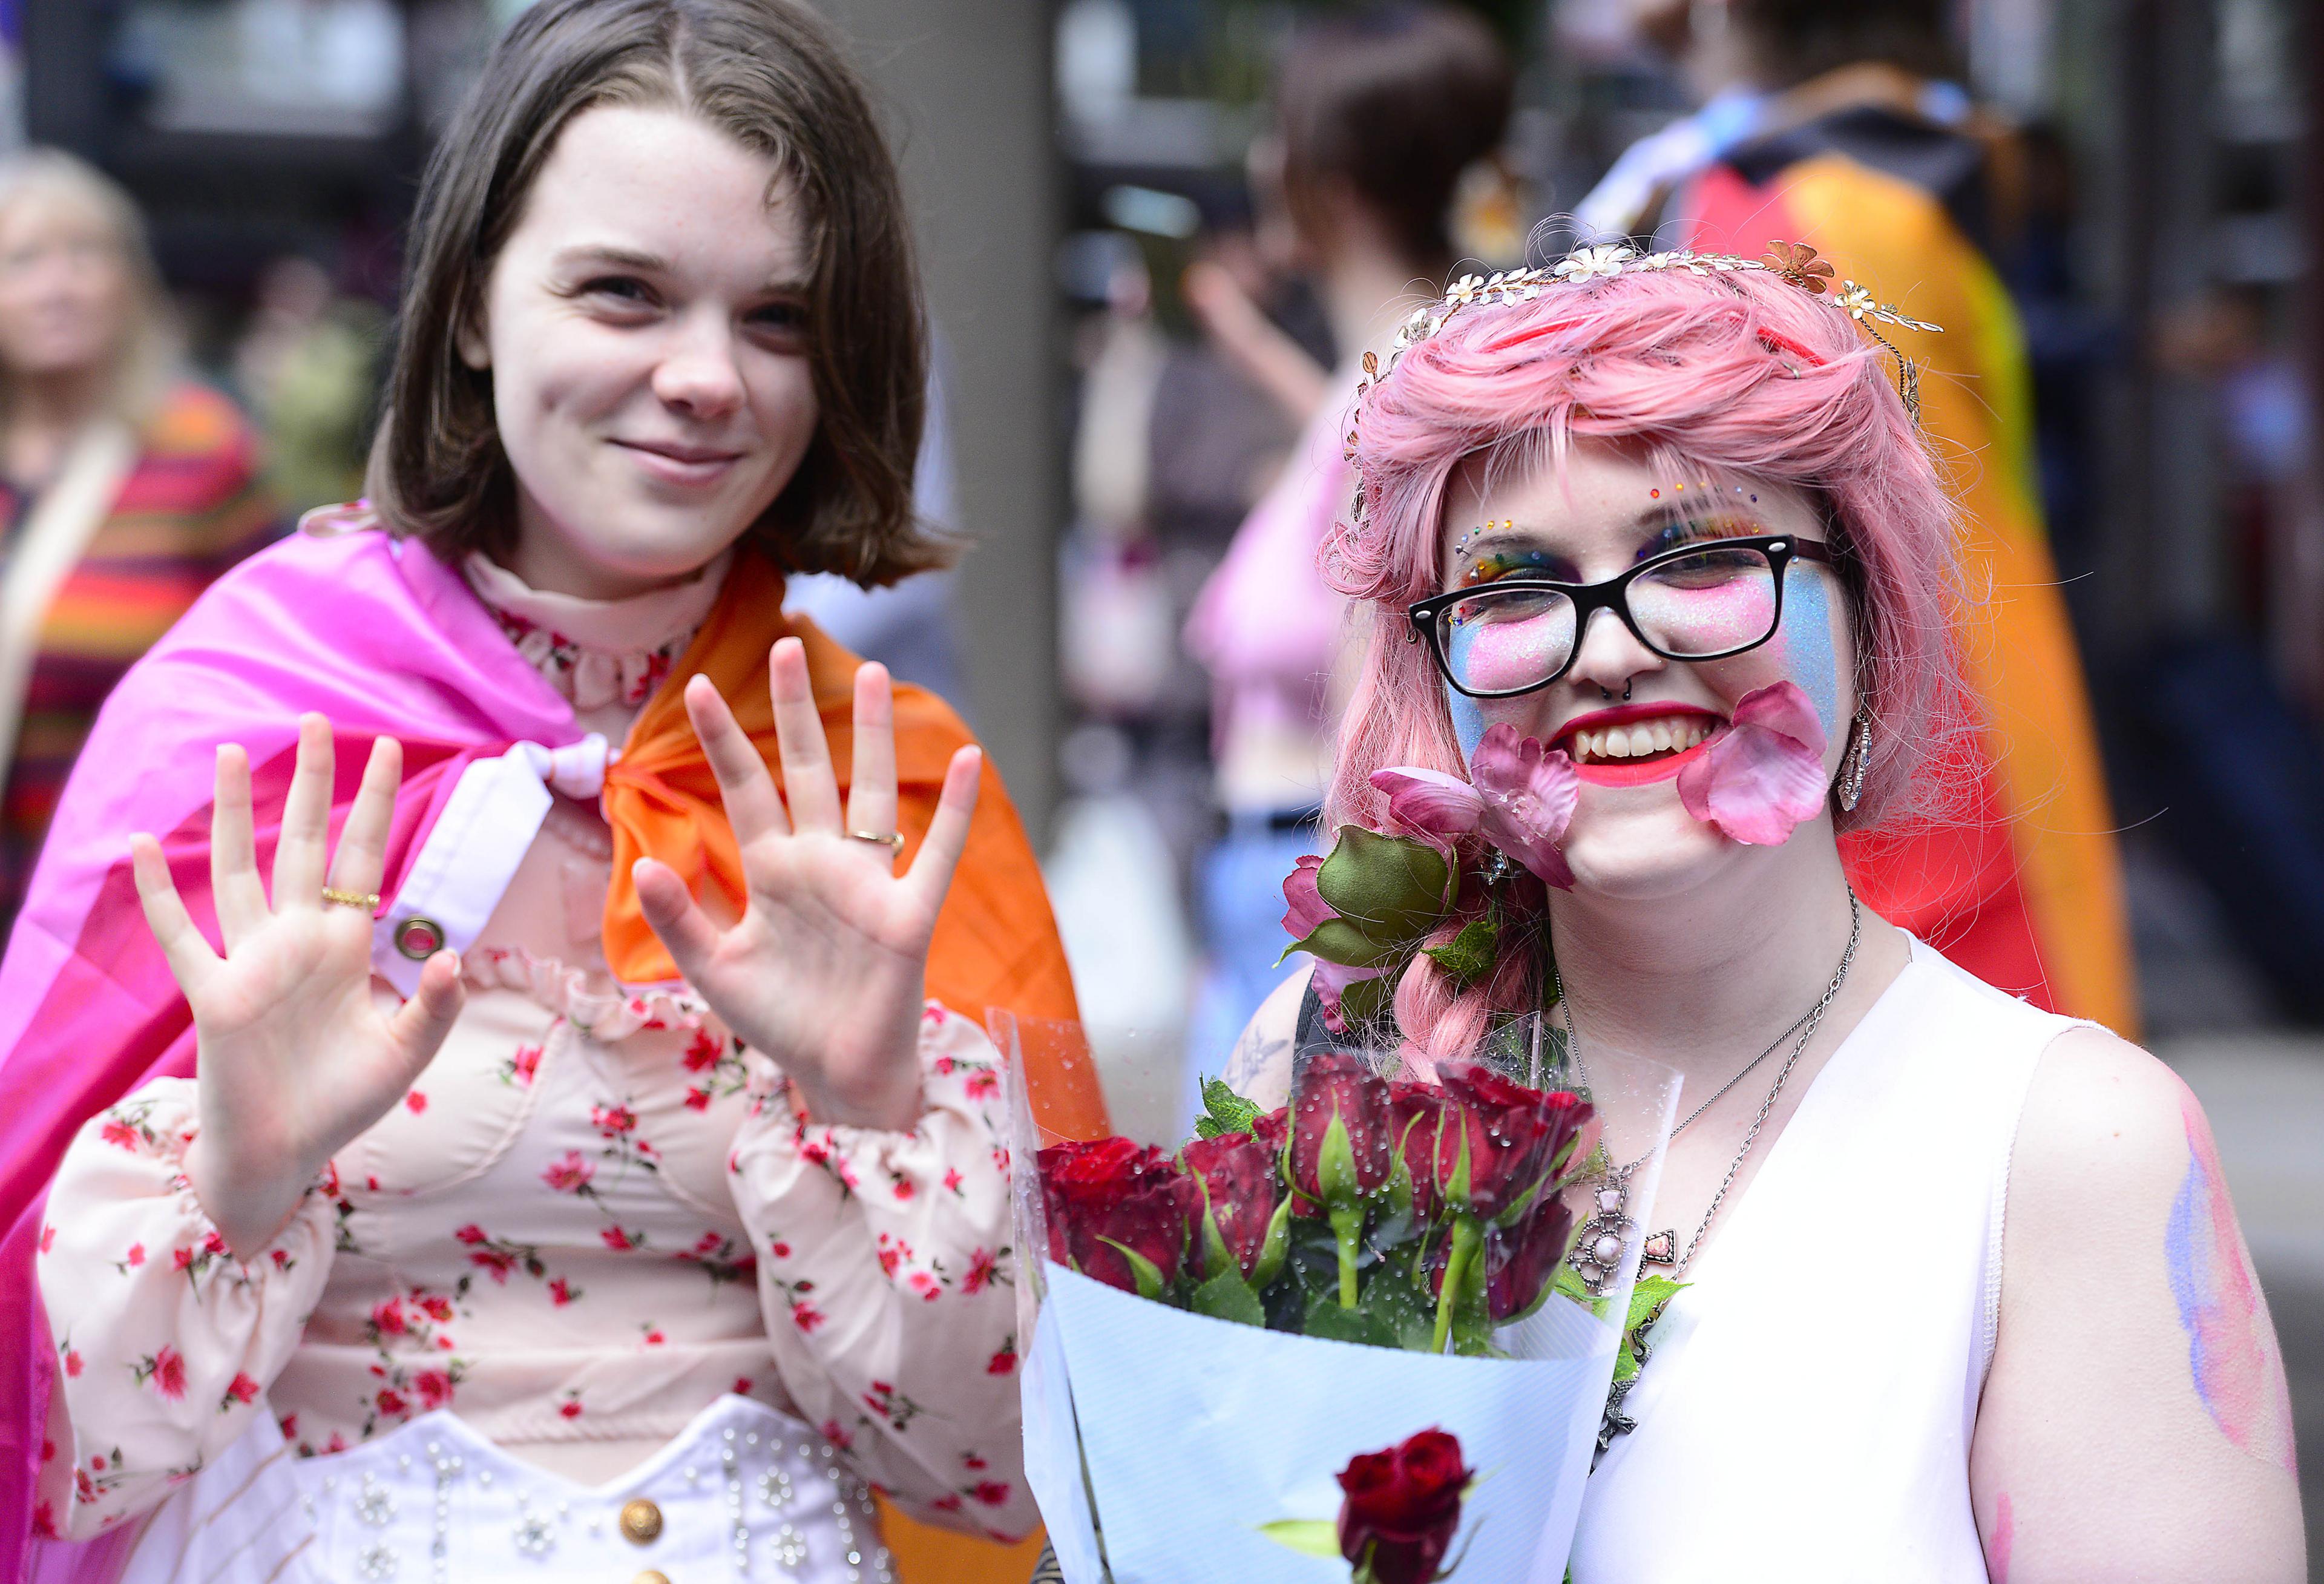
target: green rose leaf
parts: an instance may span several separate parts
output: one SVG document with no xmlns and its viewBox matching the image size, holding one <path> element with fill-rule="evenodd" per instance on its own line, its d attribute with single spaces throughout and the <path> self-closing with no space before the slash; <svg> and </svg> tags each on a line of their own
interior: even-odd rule
<svg viewBox="0 0 2324 1584">
<path fill-rule="evenodd" d="M 1262 1328 L 1266 1325 L 1265 1309 L 1253 1288 L 1231 1266 L 1202 1284 L 1193 1294 L 1191 1306 L 1194 1312 L 1215 1319 Z"/>
<path fill-rule="evenodd" d="M 1280 1544 L 1307 1555 L 1338 1561 L 1342 1554 L 1335 1520 L 1280 1520 L 1259 1526 L 1259 1533 Z"/>
<path fill-rule="evenodd" d="M 1666 1278 L 1641 1276 L 1635 1284 L 1613 1377 L 1618 1382 L 1635 1377 L 1642 1367 L 1637 1355 L 1637 1347 L 1642 1335 L 1651 1326 L 1669 1300 L 1688 1285 Z"/>
<path fill-rule="evenodd" d="M 1416 1285 L 1397 1262 L 1383 1266 L 1366 1285 L 1361 1300 L 1361 1312 L 1380 1321 L 1394 1335 L 1397 1346 L 1407 1351 L 1428 1352 L 1434 1330 L 1434 1302 L 1425 1289 Z"/>
<path fill-rule="evenodd" d="M 1356 1344 L 1388 1348 L 1398 1346 L 1397 1336 L 1387 1321 L 1365 1308 L 1342 1309 L 1334 1294 L 1323 1294 L 1311 1301 L 1302 1329 L 1306 1335 Z"/>
<path fill-rule="evenodd" d="M 1222 1079 L 1205 1077 L 1200 1085 L 1205 1114 L 1195 1120 L 1195 1130 L 1199 1137 L 1209 1138 L 1231 1133 L 1248 1132 L 1261 1110 L 1256 1103 L 1239 1095 Z"/>
<path fill-rule="evenodd" d="M 1446 945 L 1423 948 L 1444 972 L 1464 989 L 1483 978 L 1493 967 L 1497 955 L 1499 928 L 1490 919 L 1472 919 L 1464 925 L 1453 941 Z"/>
</svg>

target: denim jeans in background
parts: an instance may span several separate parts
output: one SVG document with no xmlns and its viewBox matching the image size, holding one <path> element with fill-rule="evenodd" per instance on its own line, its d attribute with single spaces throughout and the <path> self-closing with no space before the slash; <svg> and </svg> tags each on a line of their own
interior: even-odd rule
<svg viewBox="0 0 2324 1584">
<path fill-rule="evenodd" d="M 1305 969 L 1304 956 L 1278 965 L 1277 960 L 1290 943 L 1281 926 L 1286 906 L 1282 883 L 1301 857 L 1319 851 L 1313 816 L 1291 825 L 1281 816 L 1233 815 L 1227 834 L 1202 858 L 1197 877 L 1199 918 L 1205 958 L 1188 1024 L 1187 1125 L 1201 1110 L 1199 1079 L 1220 1075 L 1245 1026 L 1269 993 L 1286 979 Z"/>
</svg>

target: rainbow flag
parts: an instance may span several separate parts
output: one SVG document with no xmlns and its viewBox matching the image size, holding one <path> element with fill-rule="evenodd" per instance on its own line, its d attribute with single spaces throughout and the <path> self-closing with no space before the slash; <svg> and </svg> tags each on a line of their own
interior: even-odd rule
<svg viewBox="0 0 2324 1584">
<path fill-rule="evenodd" d="M 1961 558 L 1968 594 L 1959 635 L 1968 678 L 1985 719 L 1972 806 L 1960 824 L 1917 830 L 1903 839 L 1846 843 L 1850 874 L 1868 903 L 1986 981 L 2049 1008 L 2094 1019 L 2135 1038 L 2138 1004 L 2110 810 L 2081 667 L 2047 544 L 2035 479 L 2030 381 L 2021 326 L 2003 283 L 1975 240 L 1987 163 L 1975 136 L 1883 107 L 1858 105 L 1737 147 L 1688 184 L 1677 201 L 1687 247 L 1757 256 L 1771 238 L 1808 244 L 1905 314 L 1945 327 L 1943 335 L 1889 329 L 1894 343 L 1920 364 L 1923 419 L 1929 442 L 1963 510 Z"/>
</svg>

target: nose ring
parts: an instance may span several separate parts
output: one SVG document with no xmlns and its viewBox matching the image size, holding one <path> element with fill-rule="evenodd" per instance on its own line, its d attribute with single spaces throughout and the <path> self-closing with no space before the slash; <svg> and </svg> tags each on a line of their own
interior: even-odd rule
<svg viewBox="0 0 2324 1584">
<path fill-rule="evenodd" d="M 1635 677 L 1627 680 L 1621 697 L 1622 702 L 1630 702 L 1635 681 Z M 1599 685 L 1602 699 L 1606 702 L 1613 702 L 1613 694 L 1602 685 Z"/>
</svg>

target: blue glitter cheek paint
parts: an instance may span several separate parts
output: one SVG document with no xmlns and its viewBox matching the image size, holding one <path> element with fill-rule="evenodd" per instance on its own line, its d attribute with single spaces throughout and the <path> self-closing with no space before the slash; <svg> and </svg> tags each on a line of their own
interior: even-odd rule
<svg viewBox="0 0 2324 1584">
<path fill-rule="evenodd" d="M 1795 566 L 1785 588 L 1785 607 L 1778 638 L 1785 669 L 1810 696 L 1828 739 L 1836 739 L 1840 728 L 1838 693 L 1838 670 L 1834 643 L 1832 609 L 1823 578 Z"/>
<path fill-rule="evenodd" d="M 1480 703 L 1445 684 L 1443 688 L 1452 725 L 1462 750 L 1464 762 L 1471 760 L 1488 725 Z"/>
</svg>

